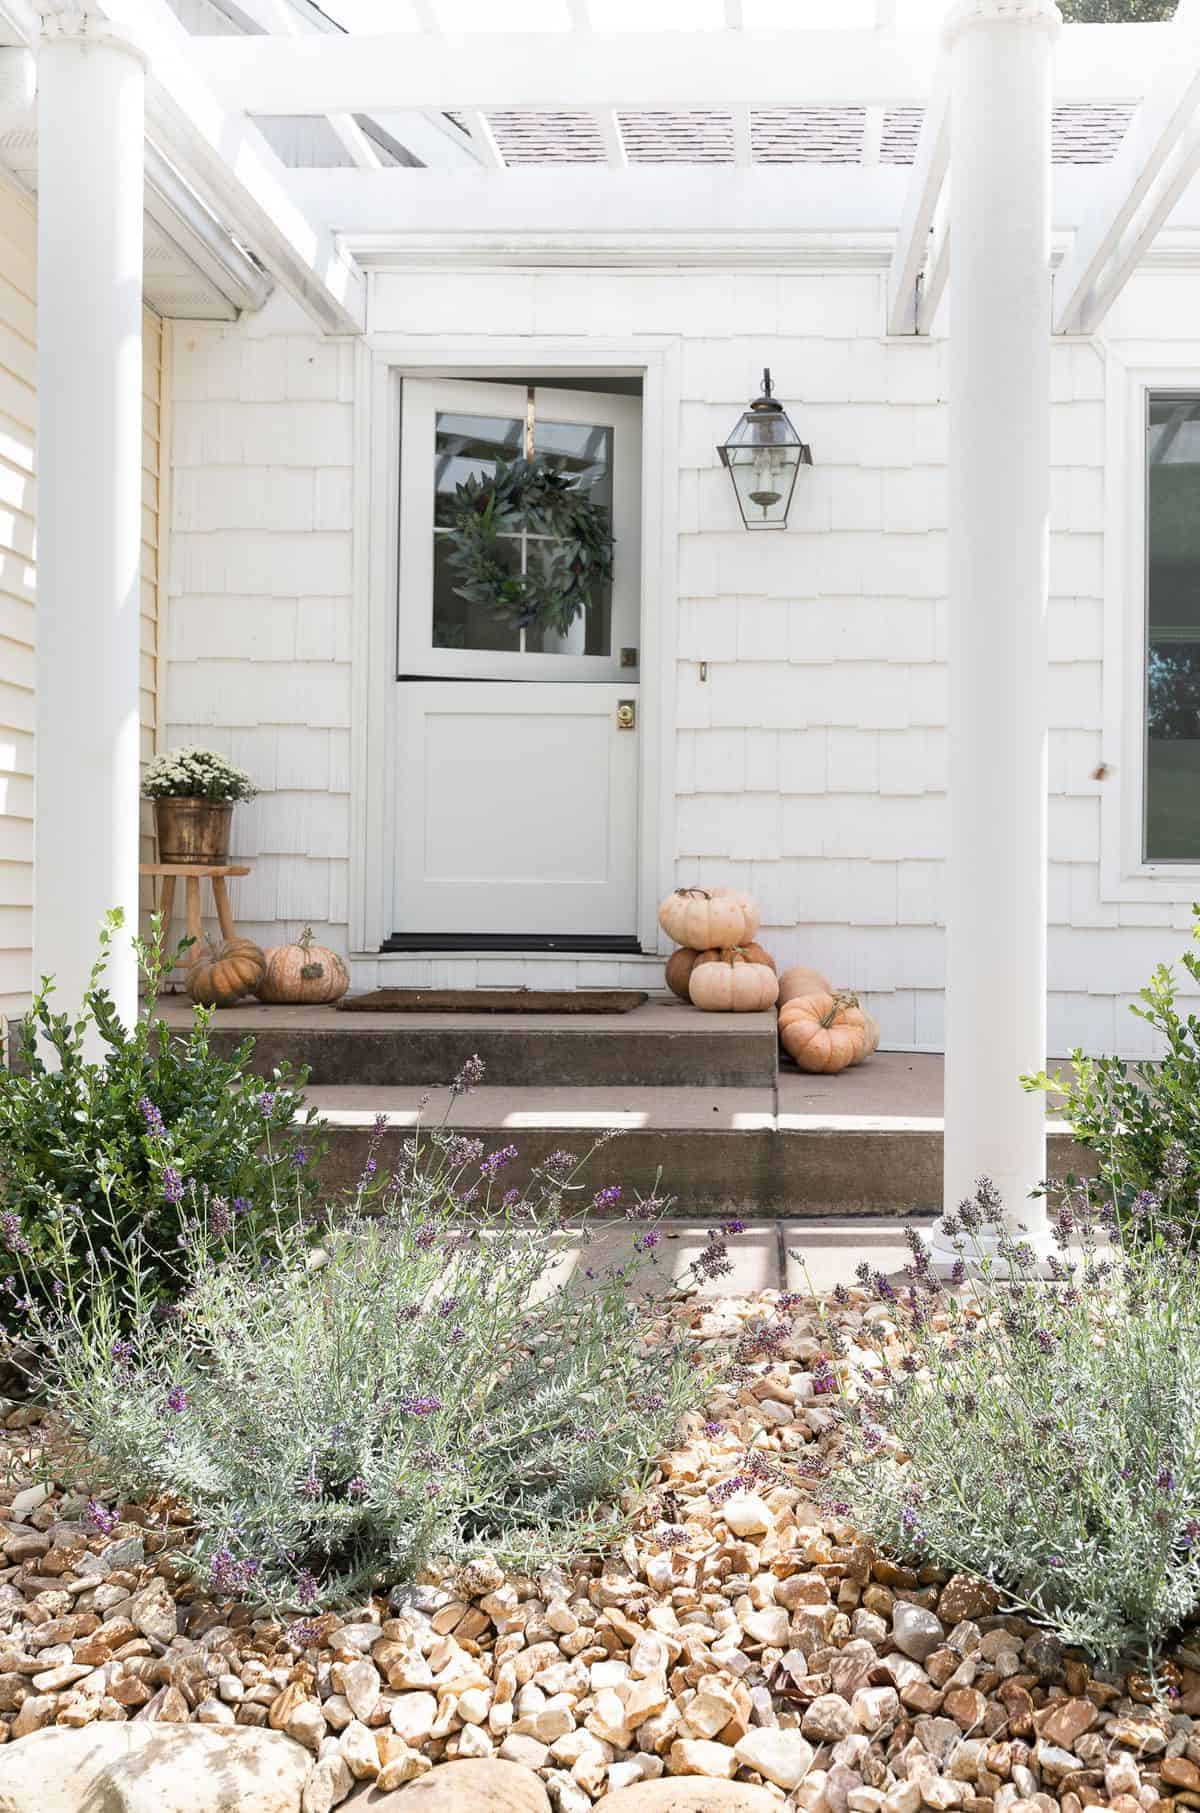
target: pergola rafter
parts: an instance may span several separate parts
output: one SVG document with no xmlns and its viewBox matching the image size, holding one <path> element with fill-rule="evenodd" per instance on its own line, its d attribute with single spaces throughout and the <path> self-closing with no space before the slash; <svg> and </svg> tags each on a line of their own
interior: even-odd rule
<svg viewBox="0 0 1200 1813">
<path fill-rule="evenodd" d="M 945 283 L 948 266 L 948 229 L 942 229 L 939 257 L 931 250 L 934 226 L 950 163 L 950 86 L 944 68 L 938 74 L 933 95 L 925 111 L 916 157 L 889 274 L 888 291 L 888 333 L 899 335 L 927 332 Z"/>
<path fill-rule="evenodd" d="M 1091 211 L 1078 232 L 1071 252 L 1056 275 L 1054 289 L 1054 328 L 1057 333 L 1092 333 L 1097 329 L 1136 266 L 1200 168 L 1200 11 L 1192 0 L 1183 0 L 1169 28 L 1169 49 L 1115 159 L 1105 172 Z"/>
</svg>

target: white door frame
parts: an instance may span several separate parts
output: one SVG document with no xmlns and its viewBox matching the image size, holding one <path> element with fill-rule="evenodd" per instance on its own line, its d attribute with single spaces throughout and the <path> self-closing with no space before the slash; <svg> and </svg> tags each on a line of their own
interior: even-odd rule
<svg viewBox="0 0 1200 1813">
<path fill-rule="evenodd" d="M 678 339 L 658 336 L 637 340 L 437 336 L 380 333 L 357 343 L 353 635 L 351 693 L 351 848 L 349 890 L 350 954 L 388 962 L 379 945 L 396 927 L 390 924 L 396 791 L 394 748 L 388 735 L 395 671 L 401 382 L 404 376 L 500 379 L 507 373 L 535 373 L 542 377 L 640 376 L 643 381 L 640 736 L 637 934 L 646 953 L 667 949 L 657 922 L 658 901 L 674 886 L 675 830 L 675 767 L 680 361 Z"/>
</svg>

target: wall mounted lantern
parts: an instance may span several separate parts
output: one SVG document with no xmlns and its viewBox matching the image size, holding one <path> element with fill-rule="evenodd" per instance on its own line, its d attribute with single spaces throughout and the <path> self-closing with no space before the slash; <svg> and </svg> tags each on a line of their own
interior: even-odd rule
<svg viewBox="0 0 1200 1813">
<path fill-rule="evenodd" d="M 725 442 L 716 449 L 731 478 L 745 527 L 749 530 L 785 529 L 799 466 L 813 464 L 811 448 L 802 441 L 782 405 L 773 397 L 770 370 L 764 370 L 762 392 L 749 406 Z"/>
</svg>

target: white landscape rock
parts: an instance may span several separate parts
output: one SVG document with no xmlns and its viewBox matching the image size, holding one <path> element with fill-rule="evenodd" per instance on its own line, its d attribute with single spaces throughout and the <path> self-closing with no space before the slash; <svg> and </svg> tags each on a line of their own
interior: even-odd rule
<svg viewBox="0 0 1200 1813">
<path fill-rule="evenodd" d="M 723 1507 L 721 1514 L 730 1532 L 739 1538 L 743 1538 L 765 1533 L 773 1527 L 774 1519 L 770 1510 L 761 1497 L 755 1494 L 740 1494 L 729 1499 Z"/>
<path fill-rule="evenodd" d="M 789 1792 L 798 1786 L 812 1765 L 814 1749 L 798 1730 L 755 1728 L 736 1744 L 734 1753 L 738 1762 Z"/>
<path fill-rule="evenodd" d="M 94 1724 L 80 1730 L 51 1727 L 0 1751 L 0 1813 L 79 1813 L 84 1807 L 99 1813 L 298 1813 L 311 1759 L 303 1748 L 281 1734 L 252 1727 L 218 1728 L 202 1724 L 180 1725 L 135 1722 Z"/>
</svg>

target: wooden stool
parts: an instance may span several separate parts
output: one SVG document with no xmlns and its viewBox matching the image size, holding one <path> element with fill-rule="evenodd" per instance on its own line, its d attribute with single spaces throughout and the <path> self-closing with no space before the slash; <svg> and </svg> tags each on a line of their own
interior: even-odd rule
<svg viewBox="0 0 1200 1813">
<path fill-rule="evenodd" d="M 225 878 L 245 876 L 251 872 L 249 865 L 219 865 L 147 863 L 140 865 L 141 876 L 160 878 L 162 885 L 157 909 L 161 916 L 159 956 L 166 955 L 177 878 L 185 879 L 186 925 L 188 936 L 199 942 L 201 936 L 201 907 L 200 884 L 203 878 L 210 879 L 216 912 L 222 938 L 228 940 L 236 936 Z"/>
</svg>

